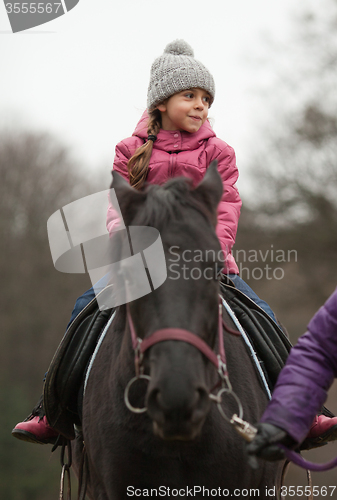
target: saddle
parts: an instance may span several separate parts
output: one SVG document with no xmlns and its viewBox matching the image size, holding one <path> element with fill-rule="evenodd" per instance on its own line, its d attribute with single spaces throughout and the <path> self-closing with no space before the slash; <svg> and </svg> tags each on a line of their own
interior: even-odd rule
<svg viewBox="0 0 337 500">
<path fill-rule="evenodd" d="M 271 393 L 275 385 L 277 378 L 286 361 L 292 345 L 286 333 L 282 330 L 281 326 L 276 323 L 270 317 L 263 309 L 234 286 L 233 282 L 225 275 L 221 275 L 220 288 L 223 297 L 232 309 L 245 332 L 257 356 L 261 368 L 263 371 Z"/>
<path fill-rule="evenodd" d="M 75 438 L 74 425 L 81 426 L 81 413 L 84 379 L 87 368 L 100 336 L 113 312 L 113 308 L 100 311 L 96 297 L 80 312 L 68 329 L 57 350 L 50 365 L 45 382 L 43 404 L 47 420 L 52 427 L 69 440 Z M 271 392 L 275 384 L 278 374 L 284 365 L 291 347 L 291 343 L 280 327 L 257 305 L 234 286 L 230 279 L 222 275 L 220 286 L 222 296 L 234 312 L 246 333 L 255 351 Z M 111 295 L 110 285 L 100 292 L 100 299 L 104 299 L 104 294 Z"/>
<path fill-rule="evenodd" d="M 83 392 L 83 378 L 89 362 L 101 334 L 114 309 L 100 310 L 98 304 L 96 296 L 79 314 L 71 324 L 67 330 L 51 362 L 44 385 L 43 404 L 45 414 L 50 425 L 66 438 L 71 440 L 75 438 L 74 425 L 81 425 L 81 417 L 79 409 L 82 405 L 81 399 Z M 109 297 L 111 293 L 111 284 L 99 293 L 101 305 L 105 296 Z"/>
</svg>

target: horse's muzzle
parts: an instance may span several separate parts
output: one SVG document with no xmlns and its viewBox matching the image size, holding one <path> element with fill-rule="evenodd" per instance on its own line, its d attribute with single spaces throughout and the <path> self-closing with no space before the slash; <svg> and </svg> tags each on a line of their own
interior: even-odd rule
<svg viewBox="0 0 337 500">
<path fill-rule="evenodd" d="M 191 392 L 189 397 L 178 397 L 182 395 L 178 389 L 174 397 L 170 398 L 170 394 L 165 394 L 165 391 L 161 391 L 157 388 L 153 388 L 149 391 L 147 401 L 147 411 L 153 422 L 153 430 L 155 435 L 166 440 L 181 440 L 185 441 L 192 440 L 197 437 L 200 433 L 210 407 L 210 399 L 206 388 L 201 387 L 196 390 Z"/>
<path fill-rule="evenodd" d="M 191 441 L 195 439 L 201 432 L 203 424 L 203 421 L 197 426 L 191 426 L 187 429 L 174 432 L 170 429 L 168 430 L 163 427 L 159 426 L 157 422 L 153 421 L 153 431 L 156 436 L 164 440 L 171 441 Z"/>
</svg>

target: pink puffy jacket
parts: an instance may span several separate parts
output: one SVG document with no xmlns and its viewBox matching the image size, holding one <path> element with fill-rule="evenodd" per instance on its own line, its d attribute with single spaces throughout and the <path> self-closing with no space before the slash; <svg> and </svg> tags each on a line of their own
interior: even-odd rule
<svg viewBox="0 0 337 500">
<path fill-rule="evenodd" d="M 218 222 L 216 230 L 226 260 L 223 272 L 238 274 L 238 268 L 231 252 L 235 240 L 240 212 L 242 202 L 235 184 L 238 178 L 238 170 L 236 166 L 235 152 L 230 146 L 216 136 L 207 120 L 196 133 L 160 130 L 154 145 L 148 171 L 147 182 L 161 185 L 173 177 L 182 176 L 191 177 L 195 186 L 200 182 L 212 160 L 218 159 L 218 170 L 222 178 L 224 189 L 223 196 L 218 208 Z M 132 136 L 120 142 L 116 147 L 116 152 L 113 169 L 129 181 L 127 163 L 138 147 L 142 145 L 147 138 L 147 126 L 148 116 L 145 111 Z M 116 213 L 110 202 L 109 205 L 107 219 L 107 227 L 110 234 L 116 225 Z"/>
</svg>

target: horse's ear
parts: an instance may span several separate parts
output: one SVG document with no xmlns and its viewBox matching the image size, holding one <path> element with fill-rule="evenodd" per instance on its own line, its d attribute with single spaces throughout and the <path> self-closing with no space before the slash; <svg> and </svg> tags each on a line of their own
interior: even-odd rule
<svg viewBox="0 0 337 500">
<path fill-rule="evenodd" d="M 141 192 L 130 186 L 130 185 L 121 175 L 114 171 L 112 173 L 112 181 L 110 189 L 114 189 L 117 197 L 118 202 L 125 224 L 128 225 L 131 223 L 137 212 L 140 208 L 140 205 L 144 202 L 146 198 L 146 194 Z"/>
<path fill-rule="evenodd" d="M 203 179 L 194 190 L 203 200 L 211 210 L 214 213 L 216 213 L 217 208 L 222 196 L 223 192 L 223 185 L 222 180 L 217 168 L 218 161 L 214 160 L 209 166 Z"/>
</svg>

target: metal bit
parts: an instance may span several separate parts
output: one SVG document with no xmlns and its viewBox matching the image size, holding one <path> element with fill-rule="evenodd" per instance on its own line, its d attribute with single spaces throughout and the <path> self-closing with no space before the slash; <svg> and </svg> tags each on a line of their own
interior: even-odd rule
<svg viewBox="0 0 337 500">
<path fill-rule="evenodd" d="M 257 429 L 252 425 L 246 421 L 242 419 L 235 414 L 231 418 L 230 422 L 234 427 L 238 434 L 243 437 L 246 441 L 251 442 L 254 438 L 257 432 Z"/>
</svg>

